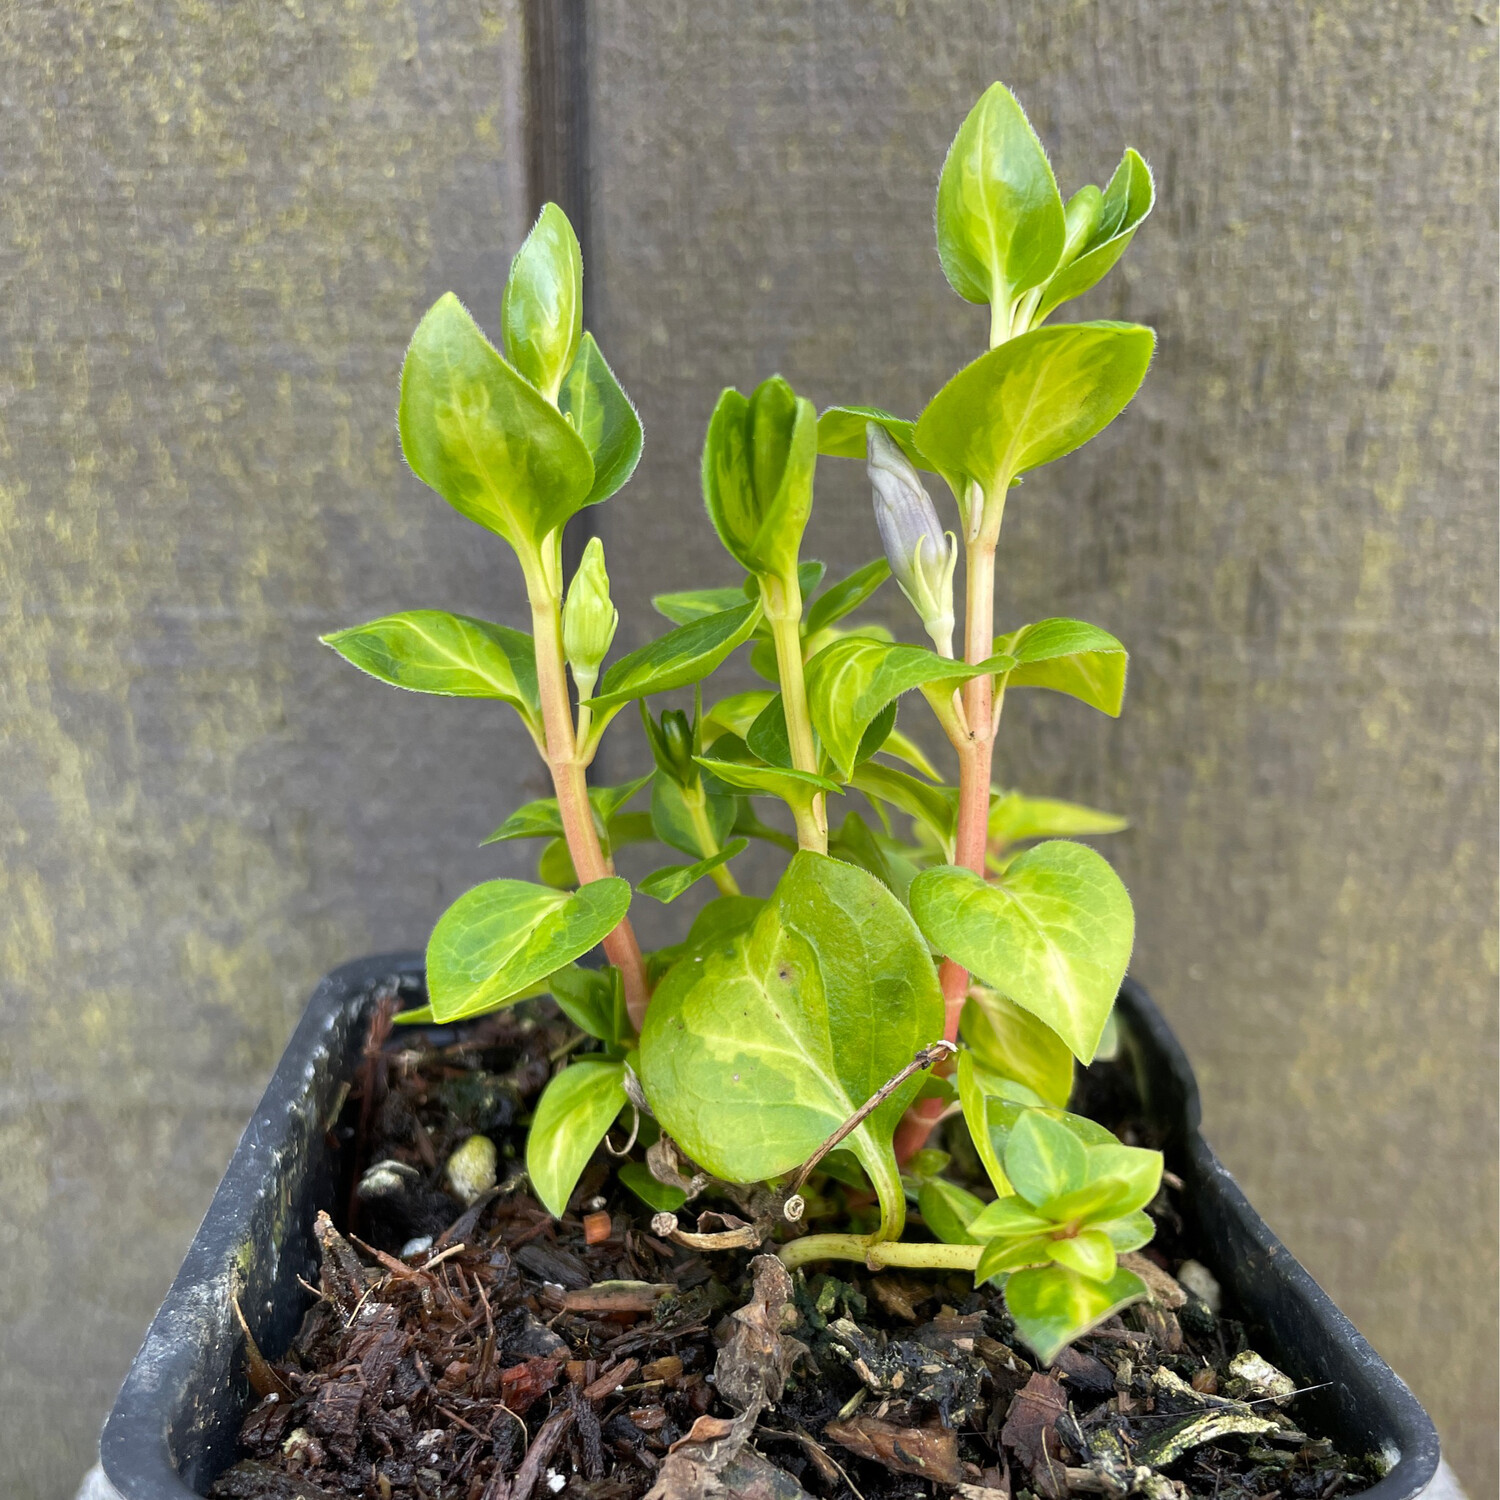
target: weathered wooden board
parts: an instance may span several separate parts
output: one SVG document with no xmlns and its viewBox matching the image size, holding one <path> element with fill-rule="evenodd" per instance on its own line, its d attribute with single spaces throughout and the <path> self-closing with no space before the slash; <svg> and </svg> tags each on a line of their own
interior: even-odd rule
<svg viewBox="0 0 1500 1500">
<path fill-rule="evenodd" d="M 1081 307 L 1156 325 L 1161 348 L 1141 398 L 1115 430 L 1015 493 L 1002 542 L 1001 620 L 1071 613 L 1114 629 L 1134 652 L 1124 719 L 1113 725 L 1068 700 L 1010 702 L 998 764 L 1008 781 L 1127 812 L 1135 829 L 1112 844 L 1140 909 L 1136 970 L 1166 1006 L 1202 1074 L 1212 1137 L 1270 1220 L 1428 1402 L 1475 1493 L 1495 1488 L 1495 1134 L 1495 39 L 1491 7 L 1348 3 L 757 3 L 612 0 L 595 8 L 591 37 L 593 257 L 602 339 L 647 422 L 647 455 L 634 486 L 603 521 L 614 576 L 680 586 L 715 555 L 696 495 L 700 434 L 719 388 L 781 371 L 816 402 L 873 401 L 910 415 L 984 339 L 984 316 L 948 291 L 931 245 L 932 190 L 948 139 L 972 99 L 995 76 L 1014 86 L 1051 149 L 1065 190 L 1108 173 L 1128 141 L 1155 165 L 1162 201 L 1123 266 Z M 825 464 L 810 547 L 839 567 L 865 561 L 879 546 L 855 465 Z M 911 632 L 900 597 L 886 591 L 887 622 Z"/>
</svg>

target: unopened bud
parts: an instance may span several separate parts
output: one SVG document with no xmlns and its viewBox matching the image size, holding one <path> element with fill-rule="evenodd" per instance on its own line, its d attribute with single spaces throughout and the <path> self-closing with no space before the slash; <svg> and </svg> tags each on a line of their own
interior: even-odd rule
<svg viewBox="0 0 1500 1500">
<path fill-rule="evenodd" d="M 1083 252 L 1099 223 L 1103 205 L 1103 195 L 1099 188 L 1090 184 L 1082 188 L 1069 199 L 1065 211 L 1065 242 L 1059 266 L 1067 266 Z"/>
<path fill-rule="evenodd" d="M 579 567 L 568 590 L 563 612 L 563 635 L 565 652 L 581 700 L 592 696 L 602 662 L 610 647 L 618 625 L 618 613 L 611 602 L 602 542 L 596 537 L 589 539 Z"/>
<path fill-rule="evenodd" d="M 916 610 L 940 655 L 952 657 L 953 615 L 953 576 L 957 558 L 955 538 L 941 529 L 933 504 L 917 473 L 901 449 L 878 424 L 867 424 L 868 472 L 873 488 L 875 514 L 885 550 L 898 585 Z"/>
</svg>

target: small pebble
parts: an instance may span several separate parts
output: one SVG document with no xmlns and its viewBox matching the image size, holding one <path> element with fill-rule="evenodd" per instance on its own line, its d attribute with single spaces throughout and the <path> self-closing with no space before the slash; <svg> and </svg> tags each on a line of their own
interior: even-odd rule
<svg viewBox="0 0 1500 1500">
<path fill-rule="evenodd" d="M 555 1470 L 547 1470 L 546 1480 L 549 1490 L 555 1494 L 561 1492 L 565 1486 L 566 1480 L 564 1476 Z"/>
<path fill-rule="evenodd" d="M 1247 1349 L 1234 1356 L 1229 1363 L 1228 1372 L 1237 1381 L 1242 1382 L 1247 1391 L 1259 1398 L 1269 1399 L 1279 1405 L 1296 1393 L 1295 1382 L 1253 1350 Z"/>
<path fill-rule="evenodd" d="M 357 1189 L 357 1195 L 363 1202 L 401 1197 L 420 1182 L 422 1176 L 415 1168 L 394 1159 L 385 1159 L 374 1164 L 363 1174 Z"/>
<path fill-rule="evenodd" d="M 402 1247 L 400 1251 L 400 1258 L 407 1259 L 422 1255 L 429 1251 L 433 1245 L 434 1237 L 429 1234 L 409 1239 Z"/>
<path fill-rule="evenodd" d="M 1195 1260 L 1190 1259 L 1183 1262 L 1176 1272 L 1176 1280 L 1189 1292 L 1200 1299 L 1215 1316 L 1221 1311 L 1222 1295 L 1219 1282 L 1207 1268 Z"/>
<path fill-rule="evenodd" d="M 495 1145 L 486 1135 L 476 1134 L 469 1137 L 454 1151 L 447 1164 L 445 1176 L 448 1187 L 466 1206 L 470 1205 L 496 1184 L 498 1159 Z"/>
</svg>

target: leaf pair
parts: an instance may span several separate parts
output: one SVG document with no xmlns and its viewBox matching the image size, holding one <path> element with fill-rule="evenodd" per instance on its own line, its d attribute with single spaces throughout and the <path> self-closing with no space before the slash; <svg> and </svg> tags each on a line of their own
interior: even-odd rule
<svg viewBox="0 0 1500 1500">
<path fill-rule="evenodd" d="M 791 583 L 796 578 L 797 554 L 811 509 L 817 448 L 816 417 L 813 407 L 777 375 L 761 383 L 748 399 L 735 389 L 724 390 L 711 417 L 702 458 L 702 482 L 706 509 L 726 550 L 750 573 Z"/>
<path fill-rule="evenodd" d="M 951 286 L 965 300 L 993 305 L 993 325 L 1000 338 L 1036 324 L 1059 304 L 1090 289 L 1114 266 L 1154 203 L 1154 186 L 1144 160 L 1128 147 L 1106 190 L 1085 186 L 1064 206 L 1045 150 L 1016 98 L 997 82 L 980 98 L 958 131 L 945 160 L 939 182 L 936 213 L 939 256 Z M 1017 304 L 1029 293 L 1034 296 L 1018 329 Z"/>
<path fill-rule="evenodd" d="M 508 361 L 492 346 L 452 292 L 439 299 L 420 322 L 403 364 L 398 422 L 404 454 L 413 471 L 461 513 L 509 541 L 524 557 L 582 507 L 600 502 L 619 490 L 633 472 L 643 444 L 639 419 L 592 338 L 581 331 L 582 270 L 576 237 L 561 210 L 549 203 L 513 263 L 501 310 Z"/>
</svg>

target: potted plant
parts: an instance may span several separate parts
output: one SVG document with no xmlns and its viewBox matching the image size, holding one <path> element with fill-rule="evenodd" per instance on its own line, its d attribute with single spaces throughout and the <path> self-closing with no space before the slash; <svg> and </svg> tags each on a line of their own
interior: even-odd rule
<svg viewBox="0 0 1500 1500">
<path fill-rule="evenodd" d="M 127 1496 L 204 1484 L 228 1463 L 243 1405 L 231 1387 L 241 1341 L 271 1422 L 312 1400 L 260 1353 L 284 1349 L 306 1300 L 313 1210 L 335 1206 L 328 1134 L 362 1055 L 374 1058 L 400 989 L 414 996 L 395 1026 L 463 1026 L 548 994 L 572 1026 L 526 1122 L 523 1181 L 547 1215 L 576 1226 L 583 1177 L 606 1144 L 657 1245 L 709 1255 L 764 1249 L 741 1328 L 759 1327 L 765 1386 L 720 1362 L 718 1392 L 739 1415 L 702 1413 L 656 1481 L 663 1496 L 691 1464 L 701 1493 L 737 1493 L 727 1475 L 794 1364 L 776 1319 L 810 1274 L 960 1276 L 1049 1400 L 1074 1343 L 1138 1308 L 1164 1320 L 1181 1289 L 1146 1252 L 1168 1212 L 1282 1365 L 1315 1394 L 1308 1408 L 1351 1453 L 1385 1452 L 1380 1496 L 1414 1495 L 1431 1475 L 1437 1447 L 1420 1408 L 1256 1219 L 1200 1140 L 1192 1075 L 1148 1000 L 1125 980 L 1135 924 L 1128 893 L 1104 857 L 1075 838 L 1121 827 L 1109 814 L 995 787 L 991 759 L 1007 695 L 1026 688 L 1062 692 L 1118 716 L 1125 688 L 1126 650 L 1107 630 L 1075 620 L 994 621 L 995 568 L 1006 502 L 1029 471 L 1065 457 L 1122 414 L 1148 372 L 1155 335 L 1130 323 L 1062 321 L 1059 312 L 1110 272 L 1152 209 L 1153 178 L 1132 149 L 1107 181 L 1062 199 L 1043 148 L 1011 93 L 994 84 L 960 127 L 938 181 L 936 238 L 944 271 L 958 295 L 989 309 L 988 348 L 954 374 L 914 421 L 858 404 L 818 412 L 779 377 L 719 397 L 701 465 L 706 511 L 739 581 L 655 598 L 672 629 L 606 666 L 618 619 L 598 538 L 567 580 L 560 541 L 567 520 L 625 487 L 642 449 L 641 423 L 582 319 L 582 257 L 565 214 L 549 204 L 511 265 L 497 348 L 451 294 L 422 318 L 401 371 L 400 442 L 417 477 L 516 554 L 531 609 L 532 632 L 425 608 L 336 632 L 326 642 L 364 672 L 410 691 L 497 699 L 519 714 L 549 771 L 555 795 L 516 810 L 489 838 L 542 840 L 538 881 L 492 880 L 465 893 L 437 921 L 422 964 L 393 958 L 338 971 L 316 996 L 105 1429 L 105 1470 Z M 1168 1470 L 1193 1444 L 1130 1462 L 1058 1412 L 1020 1471 L 1044 1492 L 1184 1494 Z M 828 586 L 801 552 L 819 457 L 866 462 L 883 556 Z M 1185 1197 L 1163 1210 L 1163 1152 L 1127 1142 L 1075 1107 L 1077 1076 L 1102 1050 L 1119 1053 Z M 978 1491 L 1008 1483 L 1001 1470 L 909 1455 L 914 1432 L 951 1433 L 949 1401 L 932 1398 L 941 1421 L 906 1429 L 886 1467 Z M 616 788 L 587 783 L 603 735 L 639 715 L 655 764 L 649 777 Z M 633 901 L 671 903 L 704 880 L 716 889 L 673 947 L 644 954 L 630 922 Z M 1181 1427 L 1202 1407 L 1225 1432 L 1275 1435 L 1248 1395 L 1194 1389 L 1158 1394 Z M 494 1141 L 477 1129 L 446 1164 L 446 1186 L 483 1210 L 499 1192 Z M 857 610 L 893 576 L 922 629 L 921 645 L 857 621 Z M 898 704 L 921 700 L 951 745 L 957 774 L 948 781 L 897 725 Z M 743 892 L 734 864 L 755 839 L 786 850 L 784 873 L 764 898 Z M 528 1492 L 540 1481 L 543 1438 L 530 1435 L 514 1481 L 491 1455 L 484 1495 Z M 328 1279 L 333 1225 L 320 1228 L 325 1297 L 355 1319 L 371 1295 L 361 1272 L 347 1269 L 348 1306 Z M 716 698 L 711 676 L 743 648 L 767 686 Z M 389 1279 L 426 1275 L 431 1237 L 379 1262 Z M 670 851 L 632 884 L 616 872 L 615 855 L 633 843 Z M 575 1394 L 543 1431 L 587 1430 L 586 1402 Z M 883 1418 L 854 1433 L 831 1438 L 869 1461 Z M 313 1494 L 321 1458 L 277 1471 Z M 1124 1422 L 1134 1399 L 1117 1372 L 1110 1422 Z M 873 1355 L 842 1351 L 874 1391 Z M 945 523 L 928 490 L 940 479 L 950 498 Z M 994 1451 L 1031 1452 L 1007 1435 Z M 951 1154 L 928 1145 L 940 1124 Z"/>
</svg>

